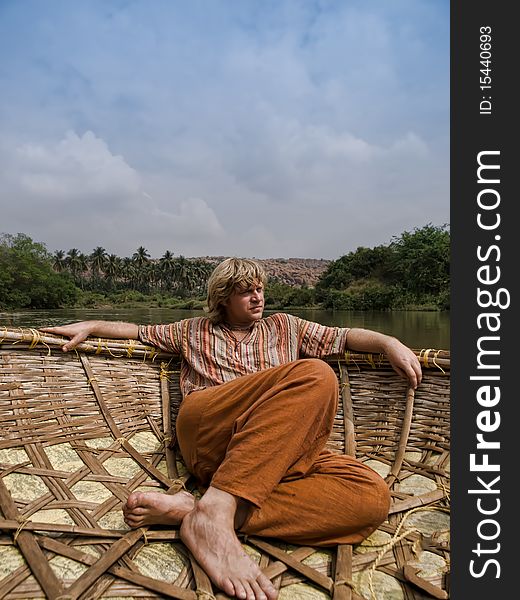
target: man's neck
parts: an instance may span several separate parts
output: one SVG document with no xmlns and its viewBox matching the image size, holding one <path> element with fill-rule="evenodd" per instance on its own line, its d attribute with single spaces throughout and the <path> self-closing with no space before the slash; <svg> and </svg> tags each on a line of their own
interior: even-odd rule
<svg viewBox="0 0 520 600">
<path fill-rule="evenodd" d="M 232 323 L 228 321 L 225 321 L 225 324 L 230 330 L 235 331 L 247 331 L 251 329 L 255 322 L 256 321 L 252 321 L 248 323 Z"/>
</svg>

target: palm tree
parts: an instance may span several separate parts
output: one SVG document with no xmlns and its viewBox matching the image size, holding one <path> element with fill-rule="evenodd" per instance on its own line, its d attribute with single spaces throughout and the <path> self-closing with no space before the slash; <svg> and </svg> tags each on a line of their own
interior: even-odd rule
<svg viewBox="0 0 520 600">
<path fill-rule="evenodd" d="M 147 265 L 148 265 L 150 256 L 147 250 L 141 245 L 132 256 L 132 260 L 137 270 L 137 284 L 140 291 L 143 291 L 146 286 L 148 275 Z"/>
<path fill-rule="evenodd" d="M 107 257 L 107 253 L 105 249 L 98 245 L 89 256 L 89 261 L 93 276 L 99 280 L 101 274 L 104 270 L 106 265 Z"/>
<path fill-rule="evenodd" d="M 121 262 L 121 275 L 127 287 L 133 287 L 134 283 L 136 280 L 136 268 L 132 258 L 128 257 L 124 257 Z"/>
<path fill-rule="evenodd" d="M 84 290 L 84 279 L 83 274 L 88 270 L 88 261 L 86 255 L 82 253 L 77 249 L 73 248 L 68 251 L 65 260 L 68 269 L 72 275 L 76 283 L 79 283 L 80 287 Z"/>
<path fill-rule="evenodd" d="M 149 261 L 150 255 L 146 249 L 141 245 L 132 256 L 132 259 L 136 265 L 140 268 Z"/>
<path fill-rule="evenodd" d="M 164 286 L 167 290 L 171 285 L 175 264 L 174 254 L 168 250 L 167 250 L 161 258 L 159 263 L 161 286 Z"/>
<path fill-rule="evenodd" d="M 161 280 L 161 273 L 160 264 L 156 261 L 150 261 L 146 266 L 144 271 L 145 279 L 145 284 L 148 292 L 157 290 L 157 285 Z"/>
<path fill-rule="evenodd" d="M 122 275 L 123 271 L 122 266 L 122 262 L 121 258 L 114 254 L 111 254 L 106 257 L 105 263 L 105 267 L 104 272 L 110 288 L 113 288 L 114 280 Z"/>
<path fill-rule="evenodd" d="M 76 278 L 81 268 L 82 264 L 80 256 L 81 255 L 78 249 L 72 248 L 67 252 L 65 260 L 67 267 L 74 277 Z"/>
<path fill-rule="evenodd" d="M 56 250 L 53 256 L 53 267 L 56 271 L 61 272 L 66 268 L 66 263 L 65 252 L 62 250 Z"/>
<path fill-rule="evenodd" d="M 193 290 L 199 294 L 206 293 L 207 281 L 213 269 L 212 265 L 206 261 L 198 259 L 192 262 L 193 282 Z"/>
<path fill-rule="evenodd" d="M 87 255 L 83 253 L 79 253 L 79 257 L 80 273 L 85 274 L 89 269 L 89 259 Z"/>
<path fill-rule="evenodd" d="M 180 295 L 183 297 L 187 296 L 194 286 L 194 276 L 192 262 L 188 260 L 182 255 L 180 255 L 176 262 L 175 269 L 176 288 L 178 289 Z"/>
</svg>

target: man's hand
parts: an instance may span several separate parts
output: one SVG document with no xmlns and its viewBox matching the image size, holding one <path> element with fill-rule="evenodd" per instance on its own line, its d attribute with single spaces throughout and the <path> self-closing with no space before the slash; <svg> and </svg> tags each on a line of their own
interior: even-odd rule
<svg viewBox="0 0 520 600">
<path fill-rule="evenodd" d="M 64 352 L 71 350 L 81 343 L 94 332 L 96 323 L 95 321 L 84 321 L 63 326 L 47 327 L 39 329 L 42 331 L 48 333 L 65 336 L 70 338 L 70 341 L 66 343 L 61 347 Z"/>
<path fill-rule="evenodd" d="M 348 333 L 348 348 L 355 351 L 378 353 L 384 353 L 387 357 L 391 365 L 396 372 L 403 377 L 408 379 L 412 387 L 416 389 L 422 379 L 422 372 L 419 360 L 412 350 L 406 346 L 396 338 L 371 330 L 359 328 L 351 328 Z"/>
<path fill-rule="evenodd" d="M 62 326 L 40 328 L 41 331 L 58 335 L 62 335 L 70 338 L 70 341 L 64 344 L 62 348 L 64 352 L 71 350 L 90 336 L 95 336 L 105 338 L 134 339 L 138 339 L 138 326 L 131 323 L 115 322 L 90 320 Z"/>
<path fill-rule="evenodd" d="M 397 338 L 389 338 L 384 347 L 384 351 L 391 365 L 396 372 L 403 377 L 408 379 L 411 385 L 415 390 L 421 382 L 422 378 L 422 371 L 419 360 L 412 350 L 403 344 Z"/>
</svg>

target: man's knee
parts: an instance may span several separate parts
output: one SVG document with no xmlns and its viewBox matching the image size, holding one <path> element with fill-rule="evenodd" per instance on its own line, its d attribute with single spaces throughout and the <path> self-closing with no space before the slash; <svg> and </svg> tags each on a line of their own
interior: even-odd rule
<svg viewBox="0 0 520 600">
<path fill-rule="evenodd" d="M 299 372 L 300 381 L 307 393 L 300 396 L 300 402 L 308 402 L 317 409 L 330 413 L 332 419 L 336 413 L 339 394 L 339 388 L 338 379 L 332 368 L 322 359 L 303 359 L 296 361 L 295 367 Z"/>
<path fill-rule="evenodd" d="M 346 457 L 345 461 L 349 463 L 344 472 L 336 481 L 340 485 L 335 496 L 337 503 L 337 510 L 340 515 L 344 506 L 347 510 L 343 524 L 345 535 L 357 535 L 356 543 L 369 535 L 387 518 L 390 505 L 390 493 L 387 485 L 383 478 L 371 468 L 359 461 Z"/>
<path fill-rule="evenodd" d="M 303 370 L 306 375 L 314 380 L 319 385 L 327 387 L 338 387 L 338 379 L 336 374 L 329 364 L 322 359 L 312 358 L 308 358 L 306 359 L 301 359 L 296 362 L 297 367 Z"/>
<path fill-rule="evenodd" d="M 375 472 L 370 469 L 366 485 L 366 491 L 364 495 L 364 501 L 360 516 L 364 522 L 364 528 L 374 530 L 387 518 L 390 506 L 390 492 L 385 480 Z"/>
</svg>

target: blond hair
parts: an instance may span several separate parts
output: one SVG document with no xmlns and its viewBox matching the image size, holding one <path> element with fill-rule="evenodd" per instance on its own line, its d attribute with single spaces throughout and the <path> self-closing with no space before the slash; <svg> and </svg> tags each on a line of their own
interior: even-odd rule
<svg viewBox="0 0 520 600">
<path fill-rule="evenodd" d="M 262 266 L 253 260 L 232 257 L 224 260 L 217 266 L 209 277 L 207 297 L 208 318 L 215 324 L 222 322 L 225 317 L 225 308 L 224 304 L 229 298 L 235 290 L 244 291 L 253 285 L 260 283 L 265 286 L 267 278 L 266 274 Z"/>
</svg>

